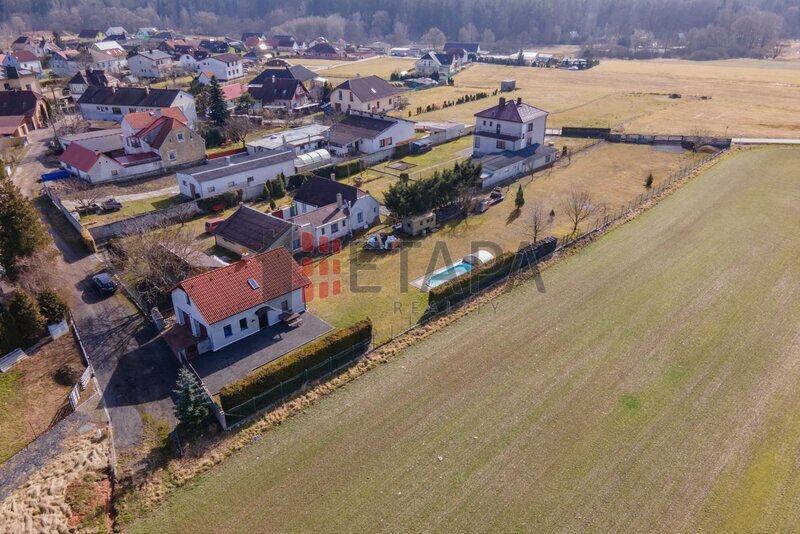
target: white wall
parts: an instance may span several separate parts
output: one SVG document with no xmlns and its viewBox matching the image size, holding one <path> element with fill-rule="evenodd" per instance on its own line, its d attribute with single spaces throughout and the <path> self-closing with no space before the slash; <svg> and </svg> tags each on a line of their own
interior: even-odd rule
<svg viewBox="0 0 800 534">
<path fill-rule="evenodd" d="M 212 347 L 212 351 L 216 351 L 222 348 L 259 331 L 259 323 L 256 311 L 267 305 L 277 310 L 268 312 L 268 321 L 271 326 L 278 322 L 281 312 L 281 301 L 290 300 L 291 311 L 298 313 L 306 310 L 303 292 L 302 288 L 244 311 L 219 322 L 209 325 L 192 301 L 187 303 L 186 294 L 182 289 L 176 288 L 171 295 L 176 317 L 179 322 L 185 319 L 179 310 L 187 314 L 197 323 L 203 324 L 206 328 Z M 231 325 L 232 335 L 226 338 L 224 334 L 225 325 Z M 240 327 L 240 319 L 246 319 L 248 328 L 243 331 Z M 196 323 L 192 328 L 194 332 L 200 332 Z"/>
<path fill-rule="evenodd" d="M 225 191 L 263 186 L 268 181 L 274 180 L 282 172 L 288 177 L 294 173 L 294 164 L 293 160 L 283 162 L 247 171 L 235 172 L 229 175 L 212 180 L 200 182 L 190 175 L 182 172 L 177 173 L 178 184 L 181 194 L 192 198 L 190 184 L 194 183 L 197 193 L 202 198 L 217 195 Z M 253 178 L 252 182 L 247 182 L 249 177 Z"/>
<path fill-rule="evenodd" d="M 415 139 L 415 124 L 409 121 L 399 120 L 398 122 L 385 131 L 380 133 L 379 136 L 373 139 L 362 139 L 360 146 L 360 151 L 368 154 L 391 148 L 402 142 Z M 384 146 L 380 145 L 381 140 L 391 138 L 391 143 Z"/>
<path fill-rule="evenodd" d="M 145 111 L 152 111 L 165 108 L 146 107 L 138 106 L 114 106 L 80 103 L 81 115 L 87 120 L 107 120 L 121 122 L 124 115 L 134 110 L 138 112 Z M 173 107 L 179 107 L 187 118 L 189 127 L 193 129 L 197 121 L 197 115 L 194 100 L 191 95 L 180 93 L 173 103 Z M 119 113 L 113 112 L 118 109 Z"/>
<path fill-rule="evenodd" d="M 549 162 L 546 155 L 540 156 L 526 162 L 520 162 L 497 170 L 493 172 L 491 177 L 484 179 L 481 184 L 482 189 L 487 189 L 493 187 L 499 183 L 506 182 L 543 167 L 553 162 L 556 156 L 553 153 Z"/>
<path fill-rule="evenodd" d="M 243 76 L 243 69 L 241 61 L 232 62 L 230 64 L 210 57 L 202 60 L 198 63 L 198 70 L 211 70 L 215 77 L 220 81 L 226 81 L 241 77 Z"/>
<path fill-rule="evenodd" d="M 541 116 L 525 123 L 519 123 L 478 118 L 476 124 L 474 146 L 475 152 L 483 154 L 497 153 L 506 150 L 519 150 L 531 144 L 544 144 L 546 121 L 546 116 Z M 497 148 L 497 139 L 481 136 L 481 132 L 496 133 L 498 124 L 500 127 L 500 134 L 514 136 L 517 141 L 506 140 L 506 148 Z M 528 131 L 529 125 L 532 125 L 532 130 Z"/>
</svg>

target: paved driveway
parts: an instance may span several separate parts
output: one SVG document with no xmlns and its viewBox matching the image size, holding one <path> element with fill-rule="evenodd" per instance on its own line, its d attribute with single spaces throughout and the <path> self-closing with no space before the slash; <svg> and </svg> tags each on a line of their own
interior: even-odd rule
<svg viewBox="0 0 800 534">
<path fill-rule="evenodd" d="M 207 388 L 215 395 L 223 386 L 244 377 L 255 369 L 262 366 L 332 330 L 332 326 L 307 311 L 303 316 L 303 324 L 293 330 L 282 324 L 269 327 L 218 351 L 201 355 L 191 362 L 193 367 L 202 378 Z"/>
</svg>

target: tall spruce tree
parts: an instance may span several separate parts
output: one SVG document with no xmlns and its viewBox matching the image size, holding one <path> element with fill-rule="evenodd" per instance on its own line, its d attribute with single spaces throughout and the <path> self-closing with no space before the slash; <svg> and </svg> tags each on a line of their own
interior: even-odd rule
<svg viewBox="0 0 800 534">
<path fill-rule="evenodd" d="M 521 185 L 519 185 L 516 195 L 515 200 L 515 207 L 517 211 L 521 210 L 525 203 L 524 194 Z"/>
<path fill-rule="evenodd" d="M 208 400 L 197 381 L 193 373 L 185 367 L 181 369 L 174 392 L 177 398 L 174 409 L 175 415 L 180 422 L 182 424 L 189 428 L 196 428 L 202 424 L 207 420 L 209 415 Z"/>
<path fill-rule="evenodd" d="M 209 118 L 213 121 L 216 126 L 221 127 L 225 125 L 230 116 L 230 112 L 227 107 L 222 90 L 215 76 L 213 75 L 208 89 L 208 106 L 207 113 Z"/>
<path fill-rule="evenodd" d="M 0 262 L 10 280 L 15 280 L 20 272 L 18 260 L 31 255 L 39 249 L 47 245 L 47 234 L 32 203 L 24 197 L 17 186 L 5 174 L 5 163 L 0 159 Z"/>
<path fill-rule="evenodd" d="M 3 315 L 3 319 L 6 341 L 10 348 L 26 348 L 39 340 L 42 335 L 46 320 L 40 311 L 35 301 L 23 290 L 17 289 L 8 305 L 7 311 Z"/>
</svg>

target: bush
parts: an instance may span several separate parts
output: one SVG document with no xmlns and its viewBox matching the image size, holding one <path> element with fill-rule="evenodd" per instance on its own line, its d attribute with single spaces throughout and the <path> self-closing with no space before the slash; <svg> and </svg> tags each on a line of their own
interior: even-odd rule
<svg viewBox="0 0 800 534">
<path fill-rule="evenodd" d="M 199 132 L 201 136 L 205 142 L 206 148 L 215 148 L 221 146 L 225 140 L 223 135 L 220 129 L 216 127 L 208 127 L 203 129 Z"/>
<path fill-rule="evenodd" d="M 271 198 L 275 199 L 279 199 L 284 197 L 286 194 L 285 178 L 282 174 L 278 175 L 276 179 L 272 181 L 270 181 L 271 185 Z"/>
<path fill-rule="evenodd" d="M 219 394 L 223 411 L 236 407 L 292 378 L 338 354 L 352 348 L 359 343 L 372 338 L 372 323 L 368 318 L 345 328 L 333 332 L 317 340 L 299 348 L 268 364 L 258 369 L 243 379 L 223 387 Z"/>
<path fill-rule="evenodd" d="M 307 180 L 310 175 L 306 173 L 302 173 L 300 174 L 296 174 L 289 177 L 288 182 L 288 190 L 295 190 L 301 187 Z"/>
<path fill-rule="evenodd" d="M 313 170 L 313 174 L 320 177 L 329 178 L 332 173 L 335 174 L 337 169 L 332 165 L 327 166 L 321 167 Z"/>
<path fill-rule="evenodd" d="M 59 323 L 66 318 L 69 311 L 69 307 L 65 300 L 57 293 L 53 290 L 48 288 L 40 292 L 37 296 L 37 302 L 41 312 L 49 324 L 54 324 Z"/>
<path fill-rule="evenodd" d="M 53 377 L 56 382 L 64 386 L 75 386 L 83 372 L 70 364 L 64 364 L 57 369 Z"/>
<path fill-rule="evenodd" d="M 16 290 L 7 308 L 6 312 L 2 314 L 3 350 L 7 352 L 17 347 L 25 349 L 34 344 L 43 336 L 46 322 L 35 301 L 23 290 Z"/>
<path fill-rule="evenodd" d="M 363 161 L 359 159 L 349 161 L 337 164 L 334 168 L 334 172 L 337 180 L 340 180 L 351 176 L 358 173 L 362 170 Z"/>
<path fill-rule="evenodd" d="M 197 200 L 197 204 L 199 208 L 205 211 L 210 211 L 216 204 L 223 204 L 225 209 L 231 208 L 241 202 L 243 194 L 242 190 L 229 190 L 217 195 Z"/>
</svg>

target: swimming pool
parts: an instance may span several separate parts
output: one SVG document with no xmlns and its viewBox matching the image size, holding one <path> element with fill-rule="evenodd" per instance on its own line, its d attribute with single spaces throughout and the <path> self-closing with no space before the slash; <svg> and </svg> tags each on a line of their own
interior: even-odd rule
<svg viewBox="0 0 800 534">
<path fill-rule="evenodd" d="M 434 288 L 471 271 L 473 266 L 462 261 L 448 267 L 443 270 L 433 273 L 428 279 L 425 284 L 428 289 Z"/>
</svg>

